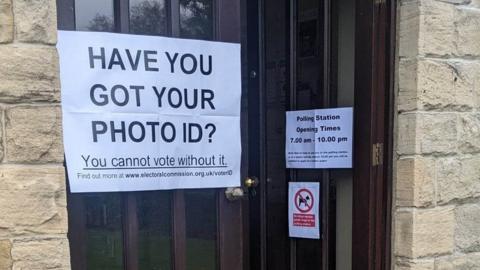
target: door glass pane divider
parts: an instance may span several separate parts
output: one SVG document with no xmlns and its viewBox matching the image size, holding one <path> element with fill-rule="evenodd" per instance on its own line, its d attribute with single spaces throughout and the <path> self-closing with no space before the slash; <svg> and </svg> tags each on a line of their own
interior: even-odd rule
<svg viewBox="0 0 480 270">
<path fill-rule="evenodd" d="M 172 243 L 173 247 L 172 246 L 173 253 L 172 251 L 174 266 L 175 270 L 186 270 L 186 227 L 185 204 L 185 197 L 184 190 L 174 190 L 172 198 L 173 201 L 172 206 L 173 209 L 172 214 L 172 231 L 173 239 Z"/>
<path fill-rule="evenodd" d="M 222 220 L 222 216 L 221 214 L 222 210 L 222 206 L 221 197 L 224 189 L 219 189 L 216 193 L 216 200 L 217 204 L 216 209 L 217 222 L 216 223 L 217 235 L 215 253 L 216 251 L 216 269 L 219 269 L 221 265 L 221 261 L 223 257 L 222 254 L 222 237 L 224 233 L 221 224 Z M 218 22 L 218 18 L 220 15 L 219 5 L 218 5 L 216 0 L 212 0 L 213 13 L 212 11 L 213 29 L 212 33 L 213 35 L 213 40 L 217 40 L 220 36 Z"/>
<path fill-rule="evenodd" d="M 323 13 L 323 56 L 323 74 L 319 74 L 319 76 L 323 76 L 323 87 L 324 91 L 323 106 L 326 108 L 332 108 L 330 85 L 331 86 L 331 26 L 331 0 L 324 0 L 323 5 L 319 5 L 324 9 L 317 11 L 321 14 Z M 321 213 L 322 225 L 322 259 L 323 269 L 329 269 L 334 266 L 330 264 L 330 241 L 335 241 L 336 238 L 330 239 L 331 232 L 330 219 L 329 221 L 330 211 L 334 211 L 330 206 L 330 170 L 325 168 L 322 172 L 322 189 L 321 194 L 323 194 L 322 199 L 323 205 Z"/>
<path fill-rule="evenodd" d="M 169 3 L 169 10 L 168 14 L 169 19 L 170 35 L 173 37 L 179 37 L 180 35 L 180 7 L 179 0 L 170 0 Z"/>
<path fill-rule="evenodd" d="M 114 0 L 114 13 L 115 27 L 115 31 L 121 33 L 129 33 L 129 0 Z"/>
<path fill-rule="evenodd" d="M 123 194 L 123 212 L 124 210 L 123 219 L 124 247 L 124 264 L 125 270 L 138 270 L 138 225 L 136 199 L 136 195 L 132 191 L 127 193 Z"/>
<path fill-rule="evenodd" d="M 85 221 L 86 214 L 84 204 L 84 199 L 83 194 L 76 194 L 70 193 L 66 196 L 68 196 L 69 211 L 68 216 L 68 225 L 69 229 L 68 236 L 70 243 L 75 243 L 74 245 L 70 244 L 71 256 L 72 270 L 86 270 L 86 254 L 87 250 L 86 245 L 87 238 L 86 237 L 86 219 Z"/>
<path fill-rule="evenodd" d="M 224 232 L 221 226 L 222 218 L 221 212 L 222 208 L 221 196 L 223 195 L 224 197 L 224 189 L 218 189 L 215 193 L 216 199 L 215 197 L 216 205 L 216 218 L 217 216 L 216 225 L 216 231 L 217 231 L 215 252 L 216 254 L 216 265 L 215 269 L 219 269 L 221 264 L 222 254 L 222 243 L 221 239 L 222 235 Z"/>
<path fill-rule="evenodd" d="M 183 190 L 174 190 L 172 198 L 172 236 L 172 242 L 173 270 L 186 270 L 186 222 L 185 195 Z M 170 0 L 168 4 L 169 9 L 168 12 L 169 31 L 171 37 L 180 37 L 180 5 L 179 0 Z"/>
<path fill-rule="evenodd" d="M 218 231 L 217 240 L 217 257 L 218 264 L 217 269 L 222 270 L 234 270 L 246 268 L 245 261 L 241 260 L 247 255 L 244 252 L 243 220 L 245 213 L 241 200 L 232 202 L 227 200 L 225 196 L 225 188 L 220 188 L 217 193 L 217 213 L 218 217 L 217 222 Z M 240 6 L 240 1 L 220 1 L 212 0 L 213 8 L 213 40 L 225 42 L 233 42 L 240 43 L 241 39 Z"/>
<path fill-rule="evenodd" d="M 57 0 L 56 2 L 57 10 L 58 14 L 62 15 L 57 17 L 57 28 L 60 30 L 75 30 L 75 1 L 73 0 Z"/>
<path fill-rule="evenodd" d="M 298 1 L 288 1 L 289 5 L 288 9 L 289 11 L 289 77 L 288 75 L 289 83 L 289 88 L 287 100 L 290 101 L 288 105 L 288 110 L 295 110 L 297 107 L 296 95 L 297 81 L 297 19 L 298 15 L 297 13 L 298 5 Z M 290 269 L 295 270 L 296 268 L 297 240 L 294 238 L 290 238 L 290 256 L 289 260 L 290 264 Z M 290 181 L 294 182 L 297 181 L 297 173 L 295 169 L 288 169 L 289 173 L 288 174 L 290 179 L 288 179 L 286 185 Z"/>
<path fill-rule="evenodd" d="M 220 36 L 220 30 L 219 19 L 222 14 L 221 13 L 220 5 L 217 0 L 212 0 L 212 13 L 213 27 L 212 32 L 213 36 L 213 40 L 218 40 L 218 39 Z"/>
</svg>

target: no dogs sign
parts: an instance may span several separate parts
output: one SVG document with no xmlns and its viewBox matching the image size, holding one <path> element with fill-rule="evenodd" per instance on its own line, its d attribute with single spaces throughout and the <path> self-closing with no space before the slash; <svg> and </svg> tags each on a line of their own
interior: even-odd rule
<svg viewBox="0 0 480 270">
<path fill-rule="evenodd" d="M 320 239 L 319 209 L 319 190 L 320 188 L 319 183 L 311 182 L 289 182 L 289 236 L 292 237 L 316 239 Z"/>
</svg>

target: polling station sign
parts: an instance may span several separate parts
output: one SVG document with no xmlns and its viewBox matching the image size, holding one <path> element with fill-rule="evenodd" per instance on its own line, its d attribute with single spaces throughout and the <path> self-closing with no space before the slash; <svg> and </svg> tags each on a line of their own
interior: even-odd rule
<svg viewBox="0 0 480 270">
<path fill-rule="evenodd" d="M 92 32 L 58 31 L 58 46 L 60 65 L 64 143 L 69 182 L 72 192 L 101 192 L 196 188 L 232 187 L 240 185 L 240 160 L 241 152 L 240 129 L 241 67 L 239 44 L 148 36 Z"/>
<path fill-rule="evenodd" d="M 353 122 L 353 108 L 348 107 L 346 108 L 318 109 L 310 110 L 290 111 L 286 112 L 286 148 L 285 152 L 287 168 L 296 168 L 300 169 L 307 168 L 321 169 L 326 168 L 352 168 L 352 162 Z"/>
</svg>

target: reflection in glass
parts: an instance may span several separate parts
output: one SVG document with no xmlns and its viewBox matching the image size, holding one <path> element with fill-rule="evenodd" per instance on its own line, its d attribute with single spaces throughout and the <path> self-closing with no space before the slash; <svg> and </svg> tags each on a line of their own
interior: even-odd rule
<svg viewBox="0 0 480 270">
<path fill-rule="evenodd" d="M 75 0 L 75 18 L 76 30 L 85 31 L 114 31 L 114 11 L 113 0 Z"/>
<path fill-rule="evenodd" d="M 180 0 L 180 31 L 181 37 L 190 38 L 200 39 L 204 39 L 208 40 L 213 39 L 213 0 Z"/>
<path fill-rule="evenodd" d="M 186 244 L 186 270 L 213 270 L 217 269 L 216 245 L 217 233 L 217 213 L 216 194 L 215 190 L 189 190 L 185 192 L 186 214 L 186 235 L 187 239 Z"/>
<path fill-rule="evenodd" d="M 139 269 L 152 270 L 164 270 L 171 269 L 171 198 L 171 193 L 167 191 L 143 192 L 137 194 L 137 206 L 138 226 L 139 230 L 138 235 L 138 243 Z"/>
<path fill-rule="evenodd" d="M 86 241 L 87 261 L 87 270 L 114 270 L 123 269 L 123 247 L 122 226 L 121 203 L 120 194 L 110 194 L 104 194 L 86 195 L 84 198 L 86 214 L 86 231 L 87 237 Z"/>
<path fill-rule="evenodd" d="M 298 52 L 296 60 L 297 74 L 297 87 L 296 91 L 297 105 L 297 109 L 303 110 L 319 108 L 323 103 L 323 77 L 320 75 L 323 74 L 323 56 L 321 52 L 323 52 L 323 42 L 320 42 L 320 39 L 323 35 L 323 18 L 319 12 L 323 6 L 323 1 L 313 0 L 298 1 L 297 32 L 297 44 Z"/>
<path fill-rule="evenodd" d="M 158 35 L 162 35 L 166 34 L 167 29 L 167 25 L 166 10 L 165 0 L 130 0 L 129 4 L 130 6 L 130 32 L 135 34 Z"/>
</svg>

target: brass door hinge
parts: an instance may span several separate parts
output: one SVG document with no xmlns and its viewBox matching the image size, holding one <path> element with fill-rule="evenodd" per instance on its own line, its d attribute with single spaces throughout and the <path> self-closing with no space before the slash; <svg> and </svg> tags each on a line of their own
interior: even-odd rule
<svg viewBox="0 0 480 270">
<path fill-rule="evenodd" d="M 374 143 L 372 149 L 372 166 L 378 166 L 383 164 L 383 143 Z"/>
</svg>

